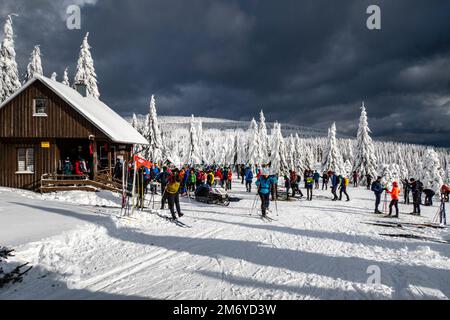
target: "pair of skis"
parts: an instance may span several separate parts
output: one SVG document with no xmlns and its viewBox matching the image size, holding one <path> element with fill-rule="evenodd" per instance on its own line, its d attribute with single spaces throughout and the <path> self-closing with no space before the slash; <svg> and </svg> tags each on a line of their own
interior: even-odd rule
<svg viewBox="0 0 450 320">
<path fill-rule="evenodd" d="M 186 228 L 190 228 L 192 227 L 184 223 L 177 219 L 175 219 L 172 217 L 168 217 L 168 216 L 157 213 L 157 217 L 158 216 L 174 224 L 179 227 Z"/>
<path fill-rule="evenodd" d="M 265 216 L 261 215 L 261 219 L 264 221 L 269 222 L 277 221 L 277 220 L 270 217 L 266 215 Z"/>
</svg>

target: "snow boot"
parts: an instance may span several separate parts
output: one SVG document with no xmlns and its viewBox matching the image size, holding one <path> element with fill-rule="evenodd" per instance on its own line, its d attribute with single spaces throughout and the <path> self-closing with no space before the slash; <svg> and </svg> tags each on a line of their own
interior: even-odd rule
<svg viewBox="0 0 450 320">
<path fill-rule="evenodd" d="M 180 218 L 184 216 L 184 214 L 182 213 L 178 213 L 178 215 Z"/>
</svg>

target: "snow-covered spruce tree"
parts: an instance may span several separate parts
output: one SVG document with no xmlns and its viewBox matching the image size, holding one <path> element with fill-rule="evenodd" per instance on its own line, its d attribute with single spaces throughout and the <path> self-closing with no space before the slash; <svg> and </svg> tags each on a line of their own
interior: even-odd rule
<svg viewBox="0 0 450 320">
<path fill-rule="evenodd" d="M 197 124 L 195 120 L 194 115 L 193 114 L 191 117 L 189 133 L 189 156 L 187 162 L 187 164 L 194 165 L 198 165 L 202 164 L 202 158 L 200 153 L 198 135 L 197 128 Z"/>
<path fill-rule="evenodd" d="M 370 136 L 370 130 L 368 124 L 367 115 L 363 101 L 362 105 L 358 131 L 357 134 L 356 152 L 353 167 L 353 171 L 356 171 L 359 175 L 361 183 L 365 183 L 366 179 L 366 175 L 369 174 L 374 178 L 375 178 L 377 174 L 376 170 L 377 166 L 377 160 L 375 155 L 374 148 L 372 140 Z"/>
<path fill-rule="evenodd" d="M 428 148 L 425 153 L 423 157 L 423 161 L 422 180 L 424 187 L 433 190 L 437 195 L 443 183 L 443 177 L 444 173 L 441 167 L 438 154 L 431 148 Z"/>
<path fill-rule="evenodd" d="M 150 140 L 148 140 L 150 149 L 149 156 L 149 160 L 154 161 L 163 161 L 163 153 L 164 147 L 162 141 L 161 134 L 158 123 L 156 107 L 156 100 L 153 94 L 151 98 L 150 105 L 148 127 L 149 134 Z"/>
<path fill-rule="evenodd" d="M 260 155 L 262 159 L 267 159 L 270 154 L 269 143 L 269 139 L 265 118 L 263 111 L 264 110 L 261 110 L 260 115 L 259 131 L 260 141 Z"/>
<path fill-rule="evenodd" d="M 28 81 L 37 75 L 43 75 L 43 71 L 41 59 L 41 53 L 40 48 L 37 44 L 31 53 L 24 80 L 24 83 Z"/>
<path fill-rule="evenodd" d="M 322 164 L 322 171 L 326 171 L 330 170 L 338 174 L 345 174 L 345 169 L 344 169 L 342 157 L 337 145 L 336 136 L 336 126 L 334 122 L 328 132 L 328 141 L 325 152 L 324 151 L 324 156 Z"/>
<path fill-rule="evenodd" d="M 271 170 L 272 174 L 278 174 L 282 175 L 288 170 L 287 165 L 288 166 L 285 155 L 286 154 L 285 145 L 284 139 L 281 132 L 281 126 L 277 121 L 272 129 L 271 140 L 271 154 L 270 158 Z"/>
<path fill-rule="evenodd" d="M 55 72 L 53 72 L 51 76 L 51 80 L 56 81 L 58 80 L 56 80 L 57 78 L 57 73 Z"/>
<path fill-rule="evenodd" d="M 254 118 L 253 118 L 250 125 L 248 132 L 248 142 L 247 157 L 247 161 L 246 161 L 248 165 L 252 165 L 254 167 L 261 162 L 259 151 L 259 140 L 258 127 L 256 122 Z"/>
<path fill-rule="evenodd" d="M 382 177 L 382 183 L 388 187 L 390 190 L 392 187 L 392 183 L 395 181 L 399 183 L 401 178 L 400 175 L 400 169 L 398 164 L 394 163 L 386 164 L 387 163 L 380 165 L 380 172 Z"/>
<path fill-rule="evenodd" d="M 64 71 L 62 84 L 69 86 L 70 86 L 70 84 L 68 74 L 68 66 Z"/>
<path fill-rule="evenodd" d="M 0 46 L 0 103 L 6 99 L 14 93 L 18 89 L 21 87 L 16 59 L 16 55 L 14 47 L 14 35 L 12 25 L 12 19 L 9 14 L 4 25 L 4 38 Z"/>
<path fill-rule="evenodd" d="M 89 33 L 87 33 L 83 40 L 77 64 L 77 69 L 76 74 L 74 80 L 74 84 L 85 84 L 87 88 L 87 94 L 96 99 L 100 99 L 100 95 L 97 84 L 97 77 L 94 66 L 94 62 L 91 55 L 90 50 L 91 48 L 88 42 Z"/>
</svg>

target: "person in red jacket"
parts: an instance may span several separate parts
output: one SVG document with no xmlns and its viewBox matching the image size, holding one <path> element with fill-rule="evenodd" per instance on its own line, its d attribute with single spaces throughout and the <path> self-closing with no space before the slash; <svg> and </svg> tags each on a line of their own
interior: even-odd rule
<svg viewBox="0 0 450 320">
<path fill-rule="evenodd" d="M 391 216 L 392 214 L 392 207 L 395 207 L 396 211 L 396 215 L 393 217 L 398 218 L 399 216 L 398 202 L 399 200 L 400 188 L 398 187 L 398 183 L 395 181 L 394 180 L 392 190 L 387 190 L 385 191 L 391 195 L 391 201 L 389 207 L 389 215 L 387 216 Z"/>
<path fill-rule="evenodd" d="M 231 190 L 232 186 L 232 173 L 233 175 L 231 168 L 232 167 L 229 167 L 228 172 L 227 186 L 227 190 Z"/>
</svg>

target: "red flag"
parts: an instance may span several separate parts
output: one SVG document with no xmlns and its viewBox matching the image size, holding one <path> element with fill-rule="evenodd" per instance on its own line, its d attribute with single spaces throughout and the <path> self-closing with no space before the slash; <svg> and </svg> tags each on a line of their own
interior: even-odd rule
<svg viewBox="0 0 450 320">
<path fill-rule="evenodd" d="M 138 169 L 142 167 L 152 168 L 152 163 L 149 161 L 143 158 L 136 155 L 134 155 L 134 160 Z"/>
</svg>

